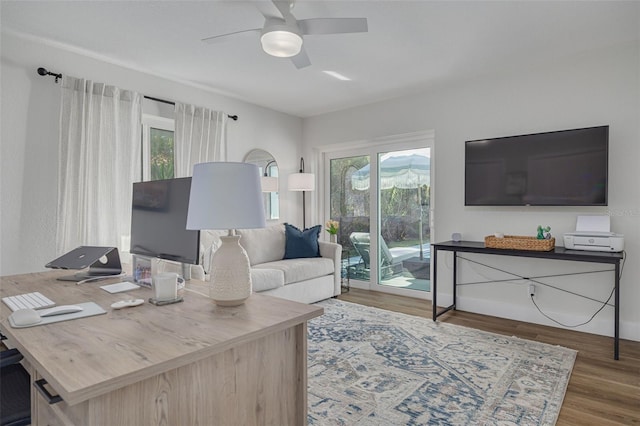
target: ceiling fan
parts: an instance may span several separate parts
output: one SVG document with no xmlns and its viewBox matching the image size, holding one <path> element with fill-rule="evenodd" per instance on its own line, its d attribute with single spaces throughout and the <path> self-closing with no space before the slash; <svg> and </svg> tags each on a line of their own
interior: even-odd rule
<svg viewBox="0 0 640 426">
<path fill-rule="evenodd" d="M 310 35 L 368 32 L 367 18 L 328 18 L 296 19 L 291 12 L 294 5 L 294 0 L 272 0 L 281 16 L 273 16 L 263 13 L 265 17 L 265 23 L 263 27 L 233 32 L 205 38 L 201 41 L 209 43 L 215 42 L 222 38 L 249 32 L 261 33 L 262 49 L 271 56 L 290 58 L 297 69 L 308 67 L 311 63 L 303 45 L 303 36 Z"/>
</svg>

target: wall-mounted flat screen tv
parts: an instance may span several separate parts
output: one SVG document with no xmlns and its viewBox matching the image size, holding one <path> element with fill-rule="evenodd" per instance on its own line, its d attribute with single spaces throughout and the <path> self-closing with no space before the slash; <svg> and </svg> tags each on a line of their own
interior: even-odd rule
<svg viewBox="0 0 640 426">
<path fill-rule="evenodd" d="M 183 263 L 197 264 L 199 256 L 199 230 L 186 230 L 186 224 L 191 184 L 191 177 L 133 183 L 131 230 L 131 245 L 130 252 L 139 255 L 170 260 Z"/>
<path fill-rule="evenodd" d="M 469 141 L 465 142 L 465 206 L 606 206 L 608 189 L 608 140 L 609 126 L 594 127 Z"/>
</svg>

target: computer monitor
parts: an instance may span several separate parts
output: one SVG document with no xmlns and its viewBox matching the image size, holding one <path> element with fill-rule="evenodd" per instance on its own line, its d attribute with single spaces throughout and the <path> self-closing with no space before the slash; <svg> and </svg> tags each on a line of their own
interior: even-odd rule
<svg viewBox="0 0 640 426">
<path fill-rule="evenodd" d="M 199 257 L 200 235 L 199 230 L 186 230 L 186 225 L 191 183 L 191 177 L 133 183 L 130 253 L 135 255 L 168 260 L 188 264 L 198 264 Z"/>
</svg>

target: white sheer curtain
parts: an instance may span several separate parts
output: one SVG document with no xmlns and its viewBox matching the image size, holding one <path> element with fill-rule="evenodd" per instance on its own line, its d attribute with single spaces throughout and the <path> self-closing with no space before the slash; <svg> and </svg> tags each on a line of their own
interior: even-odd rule
<svg viewBox="0 0 640 426">
<path fill-rule="evenodd" d="M 197 163 L 227 160 L 226 135 L 227 114 L 206 108 L 183 104 L 176 102 L 175 109 L 175 177 L 186 177 L 192 175 L 193 165 Z"/>
<path fill-rule="evenodd" d="M 121 236 L 130 234 L 132 182 L 140 180 L 141 94 L 88 80 L 64 76 L 62 86 L 62 98 L 60 126 L 59 201 L 58 205 L 57 248 L 61 254 L 81 245 L 111 246 L 119 247 Z"/>
</svg>

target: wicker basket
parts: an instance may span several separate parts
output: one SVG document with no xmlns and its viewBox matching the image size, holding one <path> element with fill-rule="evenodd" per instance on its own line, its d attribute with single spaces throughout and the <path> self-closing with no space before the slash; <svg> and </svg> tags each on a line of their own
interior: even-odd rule
<svg viewBox="0 0 640 426">
<path fill-rule="evenodd" d="M 520 236 L 514 236 L 506 235 L 502 238 L 497 238 L 494 236 L 485 236 L 485 247 L 490 248 L 533 251 L 552 251 L 555 247 L 555 238 L 545 239 L 537 239 L 536 237 Z"/>
</svg>

